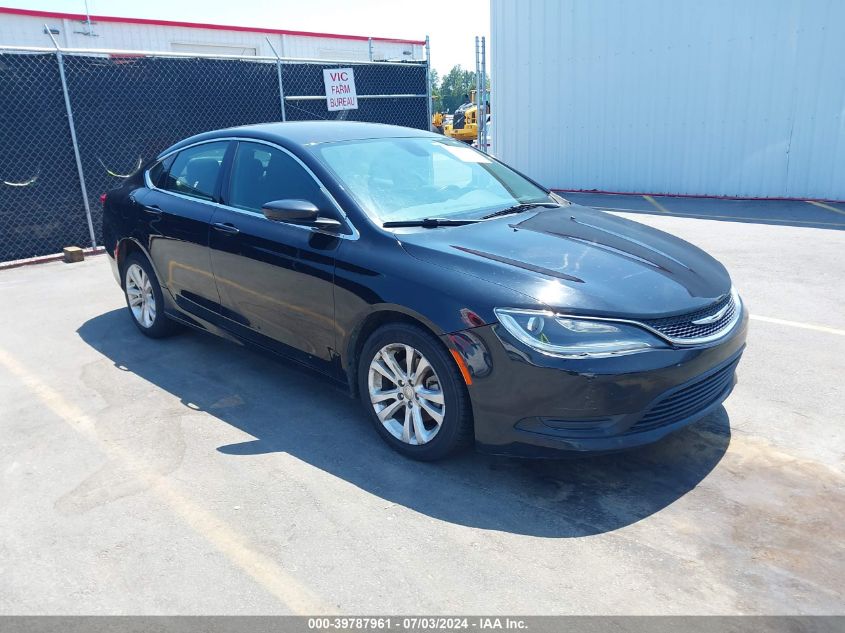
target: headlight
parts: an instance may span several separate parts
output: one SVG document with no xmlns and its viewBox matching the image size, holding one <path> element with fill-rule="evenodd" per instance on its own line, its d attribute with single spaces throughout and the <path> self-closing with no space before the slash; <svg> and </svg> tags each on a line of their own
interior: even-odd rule
<svg viewBox="0 0 845 633">
<path fill-rule="evenodd" d="M 496 308 L 495 313 L 502 326 L 517 339 L 526 345 L 544 353 L 565 357 L 599 357 L 631 353 L 652 348 L 665 347 L 665 343 L 645 330 L 636 326 L 617 322 L 557 316 L 550 312 L 540 311 Z"/>
</svg>

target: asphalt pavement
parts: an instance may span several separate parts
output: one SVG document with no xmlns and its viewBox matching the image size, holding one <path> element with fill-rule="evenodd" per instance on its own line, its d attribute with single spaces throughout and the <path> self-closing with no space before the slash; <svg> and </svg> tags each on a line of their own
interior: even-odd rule
<svg viewBox="0 0 845 633">
<path fill-rule="evenodd" d="M 410 614 L 794 614 L 841 613 L 845 598 L 845 392 L 845 215 L 809 203 L 736 205 L 676 199 L 649 199 L 571 195 L 572 199 L 625 210 L 624 215 L 678 235 L 708 250 L 727 265 L 752 315 L 747 351 L 739 368 L 739 385 L 721 410 L 658 444 L 628 453 L 594 458 L 540 462 L 488 457 L 470 451 L 443 463 L 417 464 L 390 451 L 375 434 L 358 403 L 312 373 L 194 331 L 161 341 L 146 340 L 133 326 L 103 254 L 78 264 L 50 263 L 0 272 L 0 614 L 222 614 L 331 613 Z"/>
</svg>

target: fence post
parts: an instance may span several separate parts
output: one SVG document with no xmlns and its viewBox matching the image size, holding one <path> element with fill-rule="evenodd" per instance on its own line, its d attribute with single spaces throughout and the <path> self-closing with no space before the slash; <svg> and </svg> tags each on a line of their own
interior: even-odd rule
<svg viewBox="0 0 845 633">
<path fill-rule="evenodd" d="M 276 50 L 268 36 L 266 40 L 276 58 L 277 74 L 278 88 L 279 92 L 280 104 L 281 121 L 286 122 L 286 110 L 282 74 L 282 60 Z"/>
<path fill-rule="evenodd" d="M 73 115 L 65 73 L 62 52 L 57 46 L 56 54 L 70 132 L 81 190 L 91 242 L 93 248 L 97 247 L 96 235 L 94 230 L 88 195 L 84 175 L 75 128 Z"/>
<path fill-rule="evenodd" d="M 475 78 L 476 90 L 475 95 L 477 142 L 480 149 L 481 143 L 482 121 L 482 85 L 483 81 L 481 77 L 481 56 L 480 39 L 477 35 L 475 38 L 475 63 L 476 71 Z"/>
<path fill-rule="evenodd" d="M 282 63 L 281 59 L 277 59 L 277 72 L 280 101 L 281 118 L 282 122 L 286 122 L 286 113 L 285 100 L 282 76 Z"/>
<path fill-rule="evenodd" d="M 480 118 L 479 149 L 487 154 L 488 149 L 487 138 L 487 104 L 488 100 L 487 96 L 486 73 L 486 36 L 481 36 L 481 76 L 480 80 L 481 86 L 481 101 Z"/>
<path fill-rule="evenodd" d="M 430 40 L 428 35 L 426 35 L 425 42 L 426 61 L 427 109 L 427 130 L 431 132 L 432 126 L 433 96 L 433 90 L 431 78 L 430 51 Z"/>
</svg>

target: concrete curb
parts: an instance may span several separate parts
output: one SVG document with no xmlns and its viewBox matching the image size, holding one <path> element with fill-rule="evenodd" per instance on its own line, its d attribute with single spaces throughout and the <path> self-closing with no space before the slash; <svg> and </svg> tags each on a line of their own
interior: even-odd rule
<svg viewBox="0 0 845 633">
<path fill-rule="evenodd" d="M 31 265 L 46 263 L 56 261 L 61 261 L 65 258 L 63 253 L 56 253 L 37 257 L 15 260 L 4 262 L 0 262 L 0 270 L 11 269 Z M 82 249 L 85 256 L 92 255 L 99 255 L 105 253 L 105 248 L 101 247 L 93 248 Z"/>
</svg>

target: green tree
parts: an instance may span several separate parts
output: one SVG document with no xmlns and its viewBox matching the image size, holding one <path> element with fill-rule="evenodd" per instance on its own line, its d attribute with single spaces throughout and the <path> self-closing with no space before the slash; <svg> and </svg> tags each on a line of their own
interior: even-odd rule
<svg viewBox="0 0 845 633">
<path fill-rule="evenodd" d="M 465 70 L 459 65 L 455 65 L 440 81 L 439 86 L 435 84 L 435 107 L 441 111 L 453 113 L 456 109 L 468 101 L 472 90 L 475 89 L 476 72 Z M 488 91 L 490 85 L 489 76 L 486 80 Z"/>
<path fill-rule="evenodd" d="M 430 77 L 432 92 L 433 103 L 432 104 L 433 112 L 442 111 L 441 95 L 440 88 L 440 78 L 436 69 L 430 68 Z"/>
<path fill-rule="evenodd" d="M 460 106 L 468 101 L 470 92 L 475 86 L 475 72 L 462 69 L 461 65 L 456 65 L 441 79 L 439 90 L 441 102 L 441 107 L 443 112 L 453 112 Z"/>
</svg>

